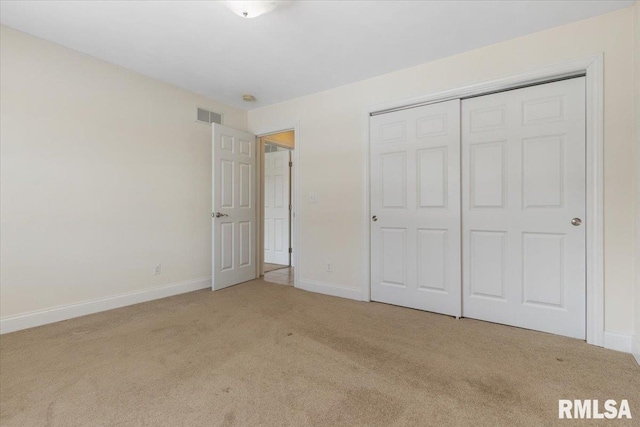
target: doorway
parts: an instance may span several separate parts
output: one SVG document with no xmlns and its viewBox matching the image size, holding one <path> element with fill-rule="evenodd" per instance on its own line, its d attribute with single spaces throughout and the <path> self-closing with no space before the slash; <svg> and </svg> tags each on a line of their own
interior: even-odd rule
<svg viewBox="0 0 640 427">
<path fill-rule="evenodd" d="M 295 147 L 295 132 L 291 130 L 262 136 L 259 138 L 261 157 L 261 178 L 262 208 L 260 214 L 262 226 L 262 244 L 260 250 L 262 261 L 261 265 L 264 278 L 267 282 L 293 286 L 294 251 L 293 244 L 294 240 L 293 235 L 295 215 L 293 208 L 294 181 L 293 164 L 293 151 Z"/>
</svg>

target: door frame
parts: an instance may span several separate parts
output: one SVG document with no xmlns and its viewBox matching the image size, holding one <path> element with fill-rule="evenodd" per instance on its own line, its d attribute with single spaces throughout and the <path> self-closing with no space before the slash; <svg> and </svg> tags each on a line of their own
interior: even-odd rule
<svg viewBox="0 0 640 427">
<path fill-rule="evenodd" d="M 362 297 L 363 301 L 370 301 L 371 290 L 370 187 L 370 146 L 369 123 L 371 115 L 456 99 L 461 99 L 514 89 L 529 85 L 540 84 L 555 80 L 584 75 L 586 90 L 586 215 L 588 219 L 586 226 L 586 343 L 604 347 L 604 169 L 603 52 L 588 56 L 554 64 L 501 78 L 416 97 L 367 107 L 362 114 L 363 128 L 363 206 L 364 216 L 363 220 Z"/>
<path fill-rule="evenodd" d="M 257 191 L 256 195 L 257 219 L 256 217 L 257 230 L 256 271 L 256 278 L 260 277 L 264 274 L 263 270 L 264 250 L 264 238 L 263 234 L 264 224 L 264 196 L 263 191 L 264 145 L 260 142 L 260 138 L 277 133 L 289 131 L 294 131 L 294 145 L 292 159 L 293 165 L 291 194 L 293 199 L 291 216 L 293 224 L 290 228 L 292 247 L 295 249 L 291 255 L 290 261 L 292 266 L 299 266 L 300 259 L 299 232 L 299 220 L 302 203 L 300 203 L 300 179 L 299 175 L 300 141 L 299 121 L 282 124 L 284 126 L 266 126 L 251 130 L 256 136 L 256 153 L 257 163 L 256 186 Z M 299 279 L 299 268 L 294 268 L 294 287 L 298 287 Z"/>
</svg>

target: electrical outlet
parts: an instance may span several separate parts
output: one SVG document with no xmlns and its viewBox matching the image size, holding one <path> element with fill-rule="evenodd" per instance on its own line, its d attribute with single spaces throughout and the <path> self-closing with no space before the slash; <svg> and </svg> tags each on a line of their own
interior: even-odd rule
<svg viewBox="0 0 640 427">
<path fill-rule="evenodd" d="M 153 275 L 160 275 L 161 273 L 161 264 L 156 265 L 153 271 Z"/>
<path fill-rule="evenodd" d="M 327 266 L 327 272 L 331 272 L 333 271 L 332 268 L 332 263 L 328 263 Z"/>
</svg>

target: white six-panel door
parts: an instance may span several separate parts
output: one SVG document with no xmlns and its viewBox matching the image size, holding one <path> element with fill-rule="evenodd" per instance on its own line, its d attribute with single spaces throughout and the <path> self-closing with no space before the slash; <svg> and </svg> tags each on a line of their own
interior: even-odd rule
<svg viewBox="0 0 640 427">
<path fill-rule="evenodd" d="M 264 262 L 276 264 L 289 265 L 290 203 L 290 150 L 265 153 L 265 160 L 264 229 Z"/>
<path fill-rule="evenodd" d="M 212 289 L 217 290 L 256 278 L 255 258 L 256 236 L 256 211 L 254 186 L 255 180 L 255 136 L 251 134 L 216 124 L 212 124 L 213 129 L 212 148 L 212 218 L 213 224 L 212 249 Z"/>
<path fill-rule="evenodd" d="M 462 132 L 463 316 L 585 339 L 585 226 L 585 120 L 585 90 L 584 77 L 567 80 L 464 100 L 462 104 Z"/>
<path fill-rule="evenodd" d="M 460 127 L 460 104 L 458 100 L 373 116 L 370 121 L 371 165 L 371 300 L 457 316 L 460 315 Z"/>
</svg>

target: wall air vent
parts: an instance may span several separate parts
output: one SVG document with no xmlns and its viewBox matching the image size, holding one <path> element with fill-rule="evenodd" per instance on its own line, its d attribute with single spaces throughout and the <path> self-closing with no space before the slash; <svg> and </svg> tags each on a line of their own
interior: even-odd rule
<svg viewBox="0 0 640 427">
<path fill-rule="evenodd" d="M 213 123 L 222 124 L 222 115 L 202 108 L 197 107 L 197 121 L 209 124 Z"/>
</svg>

